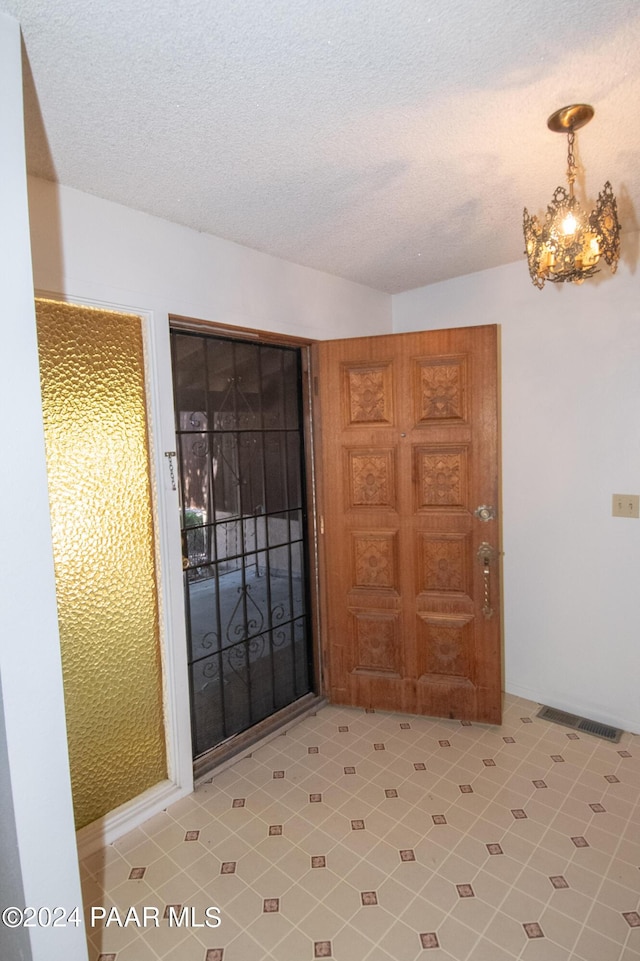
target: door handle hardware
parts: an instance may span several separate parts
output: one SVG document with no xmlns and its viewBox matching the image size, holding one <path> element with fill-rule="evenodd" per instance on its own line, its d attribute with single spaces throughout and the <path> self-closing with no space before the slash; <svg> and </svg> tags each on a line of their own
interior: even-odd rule
<svg viewBox="0 0 640 961">
<path fill-rule="evenodd" d="M 479 546 L 476 555 L 483 568 L 483 604 L 482 613 L 486 619 L 490 619 L 493 615 L 494 611 L 491 605 L 491 587 L 490 578 L 491 572 L 490 568 L 492 563 L 496 561 L 500 553 L 487 542 L 482 542 Z"/>
<path fill-rule="evenodd" d="M 175 491 L 177 490 L 176 479 L 175 477 L 174 466 L 172 458 L 176 458 L 176 451 L 165 451 L 164 455 L 168 460 L 170 480 L 172 485 L 171 489 Z"/>
<path fill-rule="evenodd" d="M 489 505 L 480 505 L 475 509 L 474 514 L 480 521 L 487 522 L 496 518 L 496 511 L 494 507 Z"/>
</svg>

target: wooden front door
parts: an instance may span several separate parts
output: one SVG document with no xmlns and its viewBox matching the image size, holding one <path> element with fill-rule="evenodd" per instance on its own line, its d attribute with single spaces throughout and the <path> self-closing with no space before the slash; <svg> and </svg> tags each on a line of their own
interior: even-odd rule
<svg viewBox="0 0 640 961">
<path fill-rule="evenodd" d="M 324 569 L 323 636 L 327 693 L 333 703 L 494 723 L 501 721 L 500 602 L 499 584 L 497 327 L 483 326 L 322 342 L 317 345 L 316 368 L 321 418 L 319 468 L 321 561 Z"/>
</svg>

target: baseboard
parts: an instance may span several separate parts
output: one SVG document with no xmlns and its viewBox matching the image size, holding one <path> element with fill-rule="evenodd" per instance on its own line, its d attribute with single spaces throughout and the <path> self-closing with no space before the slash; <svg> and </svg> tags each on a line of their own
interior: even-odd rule
<svg viewBox="0 0 640 961">
<path fill-rule="evenodd" d="M 78 856 L 80 860 L 113 842 L 138 827 L 150 818 L 184 797 L 191 792 L 191 784 L 183 787 L 167 780 L 156 785 L 137 797 L 113 810 L 103 817 L 81 829 L 76 834 Z"/>
<path fill-rule="evenodd" d="M 510 683 L 507 687 L 507 693 L 544 705 L 569 712 L 634 734 L 640 734 L 640 725 L 637 721 L 614 712 L 604 712 L 591 704 L 579 701 L 565 700 L 548 692 L 530 689 L 525 686 Z"/>
</svg>

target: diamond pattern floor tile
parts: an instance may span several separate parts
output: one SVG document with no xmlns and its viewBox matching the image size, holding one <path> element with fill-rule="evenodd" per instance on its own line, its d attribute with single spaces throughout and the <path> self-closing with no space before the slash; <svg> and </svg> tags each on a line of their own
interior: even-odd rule
<svg viewBox="0 0 640 961">
<path fill-rule="evenodd" d="M 502 728 L 329 706 L 201 784 L 194 793 L 80 864 L 86 905 L 115 905 L 123 919 L 129 907 L 157 909 L 159 922 L 143 928 L 98 922 L 89 931 L 89 961 L 242 961 L 472 961 L 640 961 L 640 741 L 627 733 L 616 746 L 536 718 L 538 705 L 506 695 Z"/>
</svg>

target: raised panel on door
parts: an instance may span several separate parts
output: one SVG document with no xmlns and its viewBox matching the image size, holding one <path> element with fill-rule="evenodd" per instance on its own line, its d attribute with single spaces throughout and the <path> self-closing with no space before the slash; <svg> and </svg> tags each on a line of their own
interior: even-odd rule
<svg viewBox="0 0 640 961">
<path fill-rule="evenodd" d="M 497 516 L 484 523 L 475 512 L 480 505 L 498 506 L 498 435 L 497 332 L 495 325 L 318 343 L 316 361 L 320 417 L 319 465 L 322 521 L 321 549 L 324 590 L 323 633 L 329 696 L 335 703 L 499 723 L 501 709 L 500 619 Z M 483 542 L 494 549 L 488 569 L 477 556 Z"/>
</svg>

